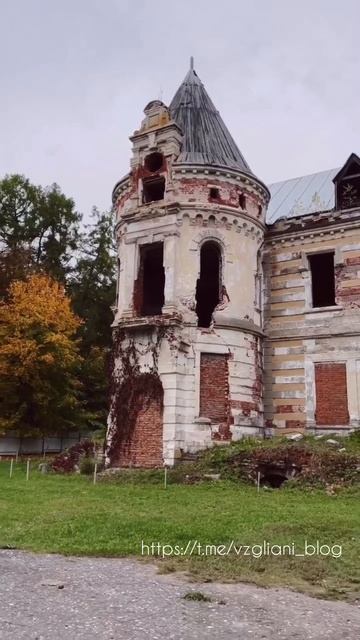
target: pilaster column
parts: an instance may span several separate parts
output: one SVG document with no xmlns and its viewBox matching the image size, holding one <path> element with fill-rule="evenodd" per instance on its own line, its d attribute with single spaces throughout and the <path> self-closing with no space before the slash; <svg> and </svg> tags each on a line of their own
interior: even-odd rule
<svg viewBox="0 0 360 640">
<path fill-rule="evenodd" d="M 164 264 L 165 278 L 164 299 L 164 303 L 162 311 L 164 313 L 173 313 L 177 310 L 176 295 L 176 270 L 177 248 L 177 243 L 178 233 L 174 233 L 174 234 L 166 236 L 164 240 Z"/>
<path fill-rule="evenodd" d="M 123 276 L 120 282 L 120 290 L 119 294 L 122 301 L 121 308 L 122 306 L 122 316 L 129 317 L 133 315 L 133 300 L 134 284 L 137 277 L 136 268 L 136 244 L 133 242 L 123 245 L 123 253 L 124 271 L 122 275 Z"/>
</svg>

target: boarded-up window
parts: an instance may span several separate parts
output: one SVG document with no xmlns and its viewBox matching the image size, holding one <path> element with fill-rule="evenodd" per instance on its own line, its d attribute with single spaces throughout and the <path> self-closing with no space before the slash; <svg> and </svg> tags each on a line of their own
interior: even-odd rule
<svg viewBox="0 0 360 640">
<path fill-rule="evenodd" d="M 220 354 L 202 353 L 200 364 L 200 416 L 208 418 L 215 422 L 222 423 L 227 421 L 228 415 L 229 382 L 228 379 L 228 358 L 226 354 Z"/>
<path fill-rule="evenodd" d="M 346 365 L 342 363 L 316 363 L 315 368 L 316 406 L 316 412 L 315 416 L 317 425 L 345 425 L 349 424 L 346 371 Z"/>
</svg>

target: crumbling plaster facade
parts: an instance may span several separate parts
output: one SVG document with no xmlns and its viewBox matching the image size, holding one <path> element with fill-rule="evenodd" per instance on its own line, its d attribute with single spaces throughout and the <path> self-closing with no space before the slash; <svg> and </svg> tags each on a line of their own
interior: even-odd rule
<svg viewBox="0 0 360 640">
<path fill-rule="evenodd" d="M 359 210 L 302 216 L 266 225 L 266 213 L 270 198 L 269 190 L 248 168 L 240 153 L 235 162 L 231 150 L 232 140 L 210 101 L 204 110 L 217 139 L 220 160 L 210 163 L 198 140 L 191 146 L 189 135 L 172 116 L 178 112 L 155 100 L 145 108 L 145 119 L 131 138 L 133 145 L 130 173 L 116 184 L 113 194 L 119 272 L 116 304 L 114 308 L 114 342 L 121 342 L 121 349 L 114 348 L 112 394 L 107 441 L 108 464 L 142 466 L 172 465 L 179 459 L 217 443 L 224 443 L 250 435 L 263 435 L 308 430 L 315 432 L 346 430 L 360 427 L 360 249 Z M 316 411 L 315 369 L 322 363 L 338 363 L 345 366 L 348 421 L 339 413 L 342 424 L 317 424 Z M 336 305 L 313 309 L 309 254 L 334 251 L 336 282 Z M 209 326 L 201 326 L 199 287 L 209 286 L 204 276 L 205 246 L 210 247 L 209 269 L 216 270 L 214 254 L 218 251 L 218 295 Z M 151 301 L 151 276 L 145 281 L 144 270 L 153 273 L 159 289 L 162 276 L 156 263 L 142 262 L 148 246 L 161 251 L 164 280 L 161 306 L 155 314 L 144 312 L 144 296 Z M 192 90 L 203 99 L 210 100 L 192 69 L 184 82 L 186 92 Z M 130 405 L 119 417 L 119 388 Z M 137 376 L 145 385 L 134 390 L 130 384 Z M 333 370 L 336 386 L 336 374 L 344 381 L 342 367 Z M 318 368 L 318 387 L 327 374 Z M 156 381 L 157 397 L 151 390 L 151 375 Z M 147 455 L 146 441 L 151 433 L 151 454 Z M 120 435 L 131 414 L 132 426 Z M 220 153 L 229 142 L 224 162 Z"/>
<path fill-rule="evenodd" d="M 266 424 L 280 432 L 296 429 L 306 429 L 315 433 L 342 431 L 360 427 L 360 210 L 356 208 L 345 211 L 341 210 L 303 216 L 290 220 L 281 220 L 268 229 L 264 253 L 266 266 L 265 334 L 265 392 L 264 399 Z M 348 420 L 344 420 L 345 424 L 318 424 L 316 411 L 315 365 L 321 363 L 343 363 L 346 372 L 347 390 Z M 328 307 L 313 308 L 311 301 L 311 275 L 309 263 L 309 255 L 334 251 L 336 304 Z M 331 401 L 331 388 L 327 402 Z"/>
</svg>

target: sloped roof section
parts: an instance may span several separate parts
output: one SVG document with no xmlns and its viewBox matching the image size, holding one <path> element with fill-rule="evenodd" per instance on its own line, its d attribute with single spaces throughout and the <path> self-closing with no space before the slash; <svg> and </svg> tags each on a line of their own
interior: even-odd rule
<svg viewBox="0 0 360 640">
<path fill-rule="evenodd" d="M 241 153 L 206 91 L 204 86 L 193 68 L 193 63 L 191 67 L 183 82 L 175 94 L 170 105 L 171 116 L 180 127 L 184 136 L 182 150 L 177 162 L 187 164 L 216 165 L 252 174 L 249 166 Z"/>
<path fill-rule="evenodd" d="M 335 208 L 335 189 L 333 180 L 340 169 L 337 168 L 279 182 L 271 184 L 269 186 L 271 197 L 267 213 L 267 223 L 272 224 L 281 218 L 290 218 L 329 210 Z"/>
</svg>

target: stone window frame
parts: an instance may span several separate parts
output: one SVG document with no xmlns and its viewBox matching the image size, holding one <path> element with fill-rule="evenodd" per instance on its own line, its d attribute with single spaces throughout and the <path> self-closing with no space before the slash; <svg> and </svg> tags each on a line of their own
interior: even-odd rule
<svg viewBox="0 0 360 640">
<path fill-rule="evenodd" d="M 305 399 L 306 419 L 307 429 L 316 432 L 321 430 L 325 431 L 337 428 L 342 431 L 353 428 L 354 415 L 358 415 L 356 420 L 360 423 L 360 398 L 354 398 L 351 392 L 351 378 L 352 368 L 355 364 L 360 375 L 360 360 L 352 355 L 348 358 L 341 349 L 338 354 L 334 353 L 320 353 L 306 354 L 304 364 L 305 390 Z M 344 364 L 346 372 L 347 398 L 348 402 L 349 421 L 349 425 L 335 425 L 329 426 L 317 425 L 315 417 L 316 405 L 315 364 L 327 364 Z M 360 394 L 360 377 L 358 381 Z"/>
<path fill-rule="evenodd" d="M 195 419 L 200 417 L 200 374 L 201 354 L 204 353 L 216 355 L 229 355 L 229 349 L 227 346 L 219 344 L 219 345 L 208 343 L 204 341 L 194 345 L 195 367 Z M 230 371 L 229 374 L 230 377 Z"/>
<path fill-rule="evenodd" d="M 336 267 L 343 265 L 343 257 L 341 248 L 337 246 L 329 246 L 319 249 L 311 248 L 301 251 L 301 266 L 300 270 L 304 283 L 304 293 L 305 297 L 304 302 L 304 313 L 317 313 L 322 312 L 337 311 L 342 309 L 342 306 L 337 304 L 323 307 L 314 307 L 312 304 L 312 293 L 311 270 L 309 257 L 315 255 L 333 253 L 334 255 L 335 281 L 335 288 L 336 286 Z"/>
<path fill-rule="evenodd" d="M 197 271 L 197 278 L 200 278 L 200 254 L 202 245 L 206 242 L 211 241 L 217 243 L 221 251 L 221 271 L 222 281 L 225 282 L 227 275 L 227 265 L 233 263 L 233 257 L 230 244 L 225 239 L 223 235 L 215 229 L 205 229 L 194 238 L 191 240 L 190 251 L 193 251 L 197 253 L 198 260 Z"/>
</svg>

